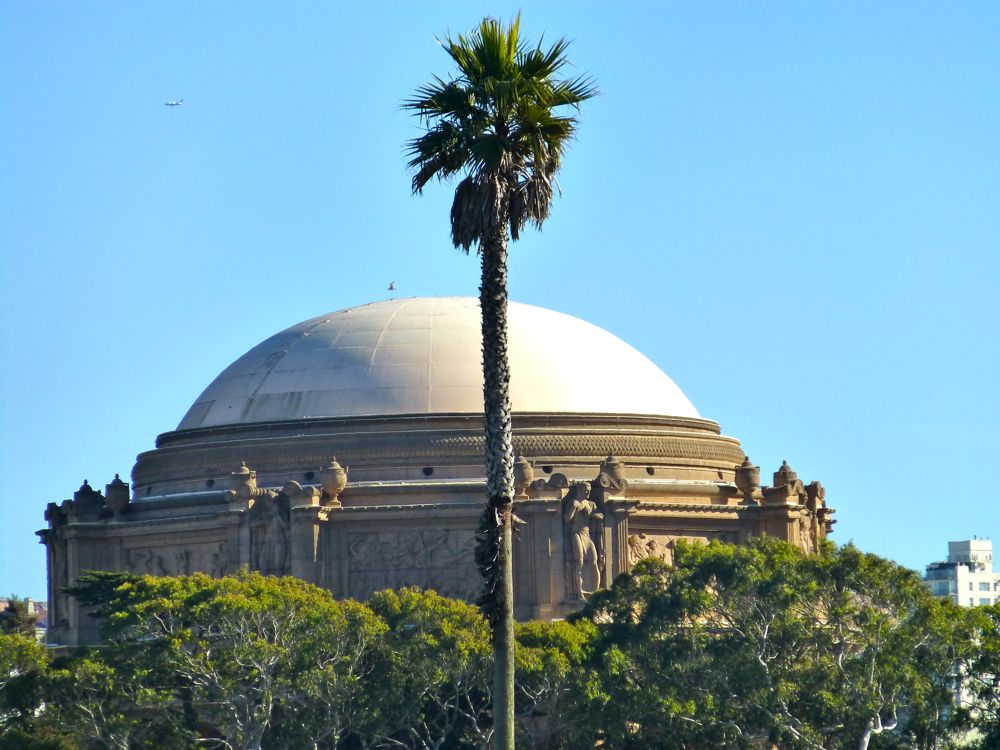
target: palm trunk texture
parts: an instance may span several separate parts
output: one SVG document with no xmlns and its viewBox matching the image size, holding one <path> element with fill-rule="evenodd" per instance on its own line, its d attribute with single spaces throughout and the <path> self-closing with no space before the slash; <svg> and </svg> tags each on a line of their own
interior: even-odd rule
<svg viewBox="0 0 1000 750">
<path fill-rule="evenodd" d="M 482 274 L 480 292 L 484 373 L 485 457 L 488 502 L 484 512 L 480 543 L 487 559 L 480 560 L 486 581 L 481 605 L 491 624 L 494 655 L 493 712 L 494 724 L 494 749 L 499 750 L 514 750 L 514 651 L 512 543 L 513 454 L 509 384 L 507 305 L 507 243 L 505 234 L 497 232 L 481 245 Z"/>
</svg>

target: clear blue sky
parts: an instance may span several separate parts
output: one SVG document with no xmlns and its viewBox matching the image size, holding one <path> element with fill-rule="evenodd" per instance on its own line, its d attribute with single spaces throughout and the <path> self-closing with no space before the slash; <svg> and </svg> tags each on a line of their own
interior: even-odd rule
<svg viewBox="0 0 1000 750">
<path fill-rule="evenodd" d="M 450 68 L 434 37 L 468 30 L 486 13 L 508 18 L 520 7 L 527 37 L 568 35 L 578 69 L 596 77 L 604 94 L 585 107 L 549 224 L 513 248 L 511 298 L 577 315 L 610 330 L 647 354 L 682 387 L 702 413 L 738 439 L 767 477 L 786 458 L 805 480 L 823 480 L 839 520 L 834 538 L 917 567 L 945 555 L 947 540 L 1000 534 L 998 445 L 1000 441 L 1000 3 L 898 2 L 477 3 L 9 2 L 0 4 L 0 346 L 1 591 L 44 597 L 44 555 L 34 536 L 47 501 L 68 498 L 85 477 L 101 488 L 178 421 L 200 392 L 227 364 L 269 334 L 316 314 L 384 297 L 391 279 L 401 296 L 475 294 L 479 266 L 448 244 L 449 188 L 433 186 L 422 199 L 410 196 L 402 149 L 416 126 L 398 106 L 416 85 Z M 582 360 L 567 351 L 567 369 Z"/>
</svg>

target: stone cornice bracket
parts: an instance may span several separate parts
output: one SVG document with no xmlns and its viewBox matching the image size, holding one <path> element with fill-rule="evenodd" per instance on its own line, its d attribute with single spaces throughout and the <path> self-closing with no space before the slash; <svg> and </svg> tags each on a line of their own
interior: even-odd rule
<svg viewBox="0 0 1000 750">
<path fill-rule="evenodd" d="M 63 501 L 56 512 L 56 503 L 50 503 L 45 515 L 52 528 L 77 521 L 96 521 L 106 512 L 105 503 L 105 498 L 101 493 L 90 486 L 86 478 L 80 487 L 74 494 L 72 500 Z"/>
<path fill-rule="evenodd" d="M 787 461 L 783 461 L 782 465 L 773 476 L 774 486 L 762 488 L 764 502 L 769 505 L 804 505 L 807 501 L 807 496 L 804 484 L 799 480 L 795 471 L 788 465 Z"/>
<path fill-rule="evenodd" d="M 814 481 L 805 487 L 807 498 L 807 508 L 815 515 L 824 535 L 831 533 L 833 525 L 837 522 L 832 517 L 835 510 L 827 506 L 825 500 L 825 489 L 819 481 Z"/>
<path fill-rule="evenodd" d="M 525 499 L 529 497 L 528 491 L 534 478 L 534 469 L 532 464 L 522 455 L 517 455 L 513 465 L 514 484 L 515 492 L 515 499 Z"/>
<path fill-rule="evenodd" d="M 319 488 L 311 485 L 307 485 L 303 486 L 294 480 L 290 480 L 282 487 L 281 494 L 287 498 L 290 506 L 293 510 L 299 508 L 320 507 L 322 494 Z"/>
<path fill-rule="evenodd" d="M 796 472 L 790 466 L 785 459 L 778 471 L 774 473 L 773 477 L 774 487 L 779 487 L 793 484 L 799 481 Z"/>
<path fill-rule="evenodd" d="M 805 490 L 807 498 L 806 505 L 810 511 L 815 512 L 825 507 L 825 489 L 819 481 L 814 481 L 805 486 Z"/>
<path fill-rule="evenodd" d="M 347 485 L 348 466 L 343 467 L 337 462 L 336 457 L 332 457 L 326 466 L 321 469 L 320 474 L 322 491 L 321 502 L 326 507 L 341 507 L 339 497 Z"/>
<path fill-rule="evenodd" d="M 746 455 L 742 464 L 737 467 L 735 471 L 735 484 L 742 495 L 745 503 L 748 505 L 759 505 L 763 497 L 760 488 L 760 468 L 752 464 L 751 460 Z"/>
<path fill-rule="evenodd" d="M 240 506 L 245 510 L 251 508 L 257 499 L 269 494 L 268 490 L 258 488 L 256 478 L 256 472 L 250 469 L 244 460 L 238 469 L 230 474 L 230 490 L 226 493 L 227 499 L 230 503 Z M 271 491 L 271 495 L 276 494 Z"/>
<path fill-rule="evenodd" d="M 44 514 L 44 519 L 48 522 L 50 530 L 56 530 L 68 522 L 67 510 L 66 507 L 71 501 L 67 500 L 61 506 L 54 502 L 48 503 Z"/>
<path fill-rule="evenodd" d="M 561 501 L 564 497 L 569 486 L 568 478 L 563 474 L 558 472 L 551 475 L 547 480 L 539 478 L 532 481 L 526 491 L 529 499 L 540 500 Z"/>
<path fill-rule="evenodd" d="M 607 500 L 614 496 L 623 496 L 628 488 L 628 483 L 624 476 L 625 465 L 613 455 L 608 455 L 606 459 L 601 462 L 598 475 L 591 483 L 591 497 L 599 506 L 603 506 Z"/>
</svg>

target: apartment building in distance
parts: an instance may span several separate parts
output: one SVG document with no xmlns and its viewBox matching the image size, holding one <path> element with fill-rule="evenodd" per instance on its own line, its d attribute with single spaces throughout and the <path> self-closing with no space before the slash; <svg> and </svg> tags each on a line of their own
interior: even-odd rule
<svg viewBox="0 0 1000 750">
<path fill-rule="evenodd" d="M 949 598 L 961 606 L 991 605 L 1000 601 L 1000 574 L 994 572 L 992 540 L 975 537 L 971 540 L 948 542 L 948 560 L 929 564 L 925 569 L 924 583 L 935 597 Z"/>
</svg>

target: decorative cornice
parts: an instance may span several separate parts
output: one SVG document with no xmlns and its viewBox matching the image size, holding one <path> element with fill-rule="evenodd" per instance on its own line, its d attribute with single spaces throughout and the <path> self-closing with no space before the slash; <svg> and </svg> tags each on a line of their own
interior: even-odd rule
<svg viewBox="0 0 1000 750">
<path fill-rule="evenodd" d="M 156 441 L 157 448 L 263 437 L 283 437 L 315 434 L 324 435 L 343 435 L 347 433 L 411 430 L 462 430 L 471 425 L 481 430 L 483 414 L 444 413 L 429 415 L 401 415 L 307 418 L 288 421 L 261 422 L 170 431 L 161 434 Z M 719 424 L 711 420 L 686 417 L 628 414 L 582 413 L 520 413 L 512 414 L 514 431 L 537 428 L 550 429 L 566 428 L 578 432 L 581 427 L 600 428 L 613 427 L 617 429 L 635 426 L 645 429 L 679 428 L 683 430 L 719 434 Z"/>
<path fill-rule="evenodd" d="M 665 514 L 674 513 L 687 513 L 691 512 L 711 514 L 721 514 L 740 515 L 756 509 L 751 506 L 712 504 L 680 503 L 666 502 L 660 503 L 640 502 L 636 509 L 638 513 L 652 512 Z"/>
<path fill-rule="evenodd" d="M 141 454 L 133 471 L 133 484 L 138 491 L 142 486 L 218 475 L 245 460 L 250 461 L 261 473 L 294 475 L 305 470 L 315 470 L 326 463 L 333 452 L 346 458 L 357 468 L 398 463 L 426 463 L 434 461 L 468 461 L 477 459 L 484 452 L 484 438 L 481 433 L 388 432 L 336 434 L 232 441 L 165 448 Z M 633 457 L 732 470 L 745 456 L 736 439 L 703 433 L 661 432 L 651 430 L 622 432 L 582 432 L 514 433 L 515 452 L 530 458 L 575 461 L 594 461 L 595 465 L 610 452 L 627 461 Z"/>
</svg>

